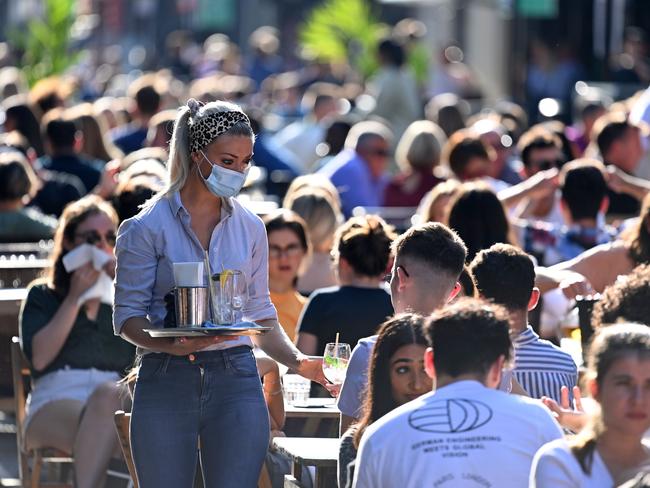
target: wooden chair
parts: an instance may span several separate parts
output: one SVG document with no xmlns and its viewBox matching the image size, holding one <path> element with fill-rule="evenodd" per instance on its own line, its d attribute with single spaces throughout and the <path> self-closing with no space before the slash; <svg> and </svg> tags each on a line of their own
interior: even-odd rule
<svg viewBox="0 0 650 488">
<path fill-rule="evenodd" d="M 115 423 L 120 442 L 120 446 L 122 450 L 134 488 L 138 488 L 138 482 L 131 452 L 130 441 L 130 424 L 131 414 L 118 409 L 115 413 Z"/>
<path fill-rule="evenodd" d="M 24 356 L 20 347 L 19 338 L 14 336 L 11 340 L 11 358 L 15 405 L 16 432 L 19 473 L 21 484 L 24 488 L 37 488 L 41 487 L 62 488 L 72 488 L 72 483 L 61 481 L 44 483 L 40 481 L 43 464 L 71 464 L 73 460 L 70 454 L 51 448 L 41 448 L 28 450 L 24 443 L 24 435 L 25 405 L 28 385 L 31 379 L 28 361 Z"/>
<path fill-rule="evenodd" d="M 20 481 L 23 488 L 73 488 L 73 483 L 65 478 L 61 473 L 72 473 L 73 458 L 71 454 L 51 447 L 45 447 L 33 449 L 27 449 L 24 440 L 24 428 L 26 396 L 31 383 L 31 375 L 29 364 L 20 347 L 19 337 L 13 336 L 11 340 L 11 354 L 12 376 L 14 390 L 17 448 Z M 41 475 L 44 465 L 55 465 L 59 468 L 66 465 L 66 469 L 59 469 L 57 475 L 58 481 L 41 481 Z M 110 469 L 106 472 L 110 476 L 126 480 L 130 478 L 126 473 Z M 130 482 L 129 487 L 133 486 Z"/>
</svg>

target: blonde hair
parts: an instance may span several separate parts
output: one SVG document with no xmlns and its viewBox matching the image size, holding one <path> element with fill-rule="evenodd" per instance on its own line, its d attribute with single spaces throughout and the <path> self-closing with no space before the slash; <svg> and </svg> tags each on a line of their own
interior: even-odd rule
<svg viewBox="0 0 650 488">
<path fill-rule="evenodd" d="M 169 196 L 180 190 L 185 184 L 193 164 L 190 151 L 189 128 L 190 119 L 195 123 L 212 114 L 231 111 L 244 112 L 238 105 L 224 101 L 216 101 L 205 104 L 193 113 L 193 109 L 186 105 L 180 108 L 176 117 L 170 142 L 170 151 L 167 165 L 169 173 L 169 182 L 160 195 Z M 240 121 L 232 126 L 225 134 L 255 138 L 252 129 L 245 121 Z"/>
<path fill-rule="evenodd" d="M 446 136 L 440 127 L 436 124 L 427 120 L 419 120 L 410 124 L 400 139 L 395 152 L 395 159 L 402 171 L 409 171 L 412 169 L 423 169 L 432 168 L 439 164 L 440 160 L 442 147 L 446 140 Z"/>
<path fill-rule="evenodd" d="M 325 176 L 318 174 L 309 174 L 296 177 L 291 183 L 285 195 L 282 207 L 289 208 L 288 202 L 293 198 L 293 195 L 302 190 L 307 189 L 316 189 L 321 190 L 328 194 L 331 198 L 332 203 L 336 204 L 336 208 L 340 210 L 341 205 L 339 192 L 329 179 Z"/>
<path fill-rule="evenodd" d="M 318 188 L 304 188 L 290 195 L 285 201 L 285 207 L 293 211 L 305 220 L 310 240 L 317 247 L 328 247 L 333 241 L 334 235 L 336 230 L 343 220 L 343 217 L 338 207 L 327 192 Z"/>
</svg>

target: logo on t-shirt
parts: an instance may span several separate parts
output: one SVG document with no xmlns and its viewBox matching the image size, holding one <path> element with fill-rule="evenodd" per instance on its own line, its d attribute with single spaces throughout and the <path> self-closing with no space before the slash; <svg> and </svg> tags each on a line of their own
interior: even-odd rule
<svg viewBox="0 0 650 488">
<path fill-rule="evenodd" d="M 484 403 L 476 400 L 462 399 L 443 399 L 432 401 L 425 406 L 414 411 L 409 415 L 408 422 L 411 427 L 422 432 L 435 433 L 464 433 L 478 428 L 489 422 L 493 415 L 492 409 Z"/>
</svg>

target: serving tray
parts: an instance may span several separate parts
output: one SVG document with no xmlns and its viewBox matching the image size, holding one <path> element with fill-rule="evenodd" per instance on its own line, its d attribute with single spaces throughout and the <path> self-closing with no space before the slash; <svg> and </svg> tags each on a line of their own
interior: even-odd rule
<svg viewBox="0 0 650 488">
<path fill-rule="evenodd" d="M 190 337 L 213 336 L 218 336 L 222 335 L 227 336 L 249 336 L 260 335 L 265 333 L 272 329 L 272 327 L 259 325 L 252 322 L 241 322 L 230 325 L 217 325 L 207 322 L 205 326 L 199 327 L 167 328 L 143 329 L 152 337 Z"/>
</svg>

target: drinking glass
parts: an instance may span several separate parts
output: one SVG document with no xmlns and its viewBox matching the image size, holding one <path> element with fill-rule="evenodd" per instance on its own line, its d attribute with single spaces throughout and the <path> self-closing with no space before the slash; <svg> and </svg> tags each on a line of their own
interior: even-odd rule
<svg viewBox="0 0 650 488">
<path fill-rule="evenodd" d="M 225 270 L 212 275 L 212 279 L 214 283 L 213 290 L 213 310 L 215 323 L 220 324 L 232 324 L 242 320 L 242 310 L 247 300 L 247 288 L 245 276 L 240 270 Z"/>
<path fill-rule="evenodd" d="M 351 349 L 349 344 L 345 343 L 328 343 L 325 348 L 322 367 L 325 376 L 332 384 L 342 384 L 345 378 L 347 368 L 351 354 Z"/>
</svg>

